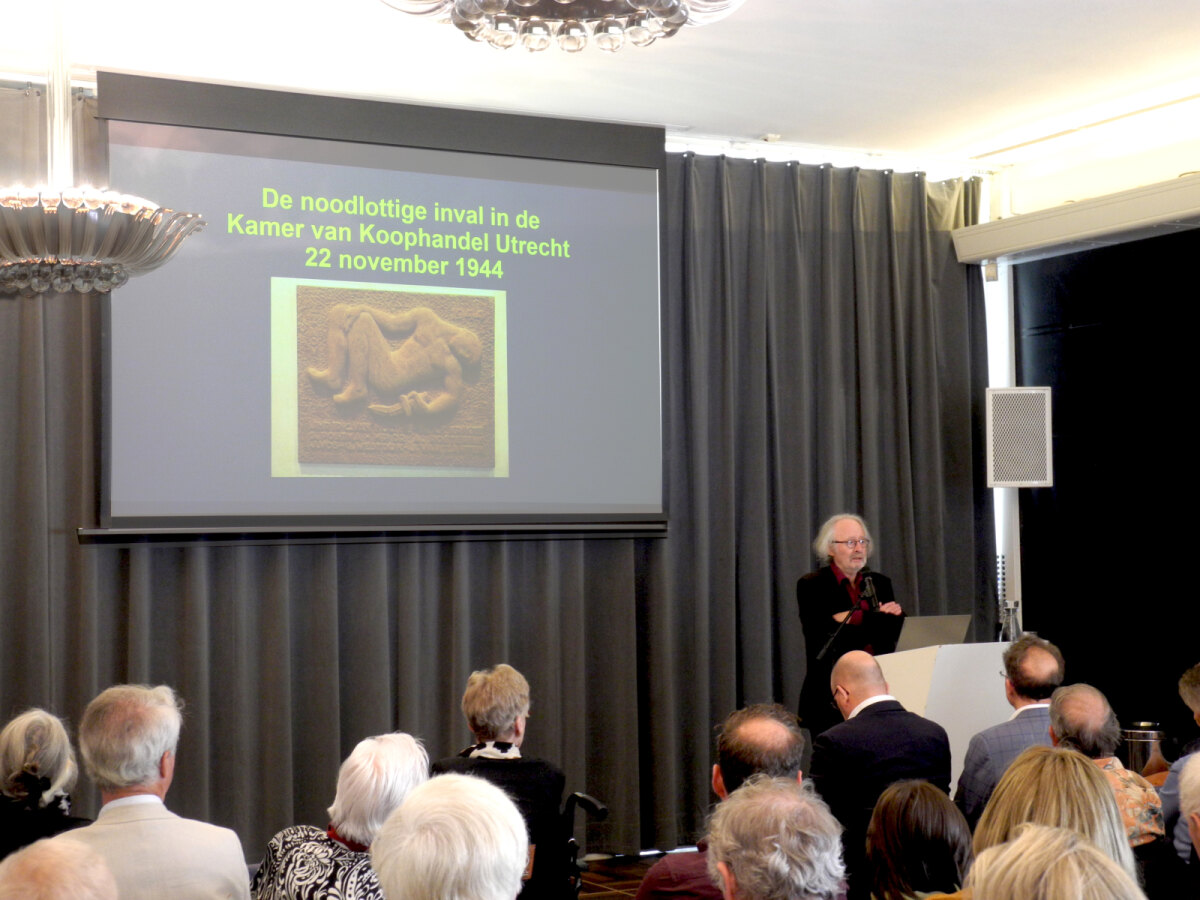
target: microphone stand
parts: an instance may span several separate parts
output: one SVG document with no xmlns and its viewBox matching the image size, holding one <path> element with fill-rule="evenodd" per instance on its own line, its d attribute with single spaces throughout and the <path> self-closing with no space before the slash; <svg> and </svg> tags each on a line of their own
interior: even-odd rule
<svg viewBox="0 0 1200 900">
<path fill-rule="evenodd" d="M 850 621 L 854 612 L 858 610 L 858 604 L 853 604 L 847 612 L 846 616 L 839 624 L 819 652 L 816 658 L 819 661 L 823 660 L 843 629 Z M 872 610 L 877 610 L 879 606 L 878 599 L 869 575 L 864 573 L 864 582 L 863 589 L 860 593 L 860 597 L 865 597 L 869 599 Z"/>
</svg>

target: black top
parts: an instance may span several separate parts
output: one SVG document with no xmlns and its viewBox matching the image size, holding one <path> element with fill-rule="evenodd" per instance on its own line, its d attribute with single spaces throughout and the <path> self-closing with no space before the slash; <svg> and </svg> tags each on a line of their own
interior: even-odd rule
<svg viewBox="0 0 1200 900">
<path fill-rule="evenodd" d="M 57 805 L 46 807 L 36 807 L 37 797 L 18 799 L 0 796 L 0 859 L 40 839 L 58 834 L 64 831 L 90 824 L 90 820 L 69 815 Z"/>
<path fill-rule="evenodd" d="M 559 818 L 565 783 L 565 775 L 550 762 L 535 758 L 496 759 L 457 756 L 436 761 L 431 766 L 434 775 L 450 773 L 482 777 L 504 790 L 515 803 L 526 822 L 531 844 L 535 846 L 533 874 L 518 896 L 523 900 L 561 900 L 566 890 L 567 866 L 567 834 Z"/>
</svg>

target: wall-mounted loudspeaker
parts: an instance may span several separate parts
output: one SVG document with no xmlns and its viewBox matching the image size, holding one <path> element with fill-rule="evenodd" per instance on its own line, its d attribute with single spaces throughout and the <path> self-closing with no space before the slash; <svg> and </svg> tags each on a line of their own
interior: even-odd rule
<svg viewBox="0 0 1200 900">
<path fill-rule="evenodd" d="M 1049 387 L 987 388 L 986 401 L 987 483 L 989 487 L 1047 487 L 1053 484 L 1051 432 L 1051 396 Z"/>
</svg>

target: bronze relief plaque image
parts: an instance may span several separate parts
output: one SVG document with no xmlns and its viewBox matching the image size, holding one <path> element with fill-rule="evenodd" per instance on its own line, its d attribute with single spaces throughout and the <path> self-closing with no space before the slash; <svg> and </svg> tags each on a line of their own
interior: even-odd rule
<svg viewBox="0 0 1200 900">
<path fill-rule="evenodd" d="M 493 297 L 424 289 L 383 290 L 302 285 L 296 286 L 296 317 L 298 461 L 304 463 L 492 469 L 496 464 L 496 305 Z"/>
</svg>

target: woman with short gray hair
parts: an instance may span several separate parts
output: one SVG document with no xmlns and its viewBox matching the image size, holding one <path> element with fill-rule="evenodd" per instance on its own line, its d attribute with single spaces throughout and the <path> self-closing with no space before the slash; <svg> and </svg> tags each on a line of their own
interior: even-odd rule
<svg viewBox="0 0 1200 900">
<path fill-rule="evenodd" d="M 440 760 L 433 765 L 433 774 L 454 773 L 481 777 L 500 787 L 512 797 L 528 826 L 533 864 L 532 873 L 521 894 L 522 900 L 538 900 L 561 897 L 566 885 L 566 836 L 560 824 L 559 816 L 565 784 L 564 774 L 550 762 L 522 755 L 530 706 L 530 690 L 527 680 L 512 666 L 502 663 L 491 668 L 473 672 L 468 680 L 461 707 L 476 742 L 453 757 Z"/>
<path fill-rule="evenodd" d="M 36 841 L 89 823 L 88 819 L 70 816 L 70 793 L 78 773 L 75 755 L 65 728 L 58 718 L 45 710 L 34 708 L 19 715 L 9 722 L 0 734 L 0 858 Z"/>
</svg>

